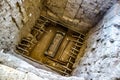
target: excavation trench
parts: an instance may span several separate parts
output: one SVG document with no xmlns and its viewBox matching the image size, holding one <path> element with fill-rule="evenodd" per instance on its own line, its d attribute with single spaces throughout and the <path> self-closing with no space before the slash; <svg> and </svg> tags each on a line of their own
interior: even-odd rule
<svg viewBox="0 0 120 80">
<path fill-rule="evenodd" d="M 113 78 L 119 79 L 120 68 L 119 59 L 119 54 L 120 50 L 119 48 L 120 38 L 119 40 L 120 34 L 120 15 L 120 7 L 119 0 L 1 0 L 0 3 L 0 58 L 0 64 L 2 64 L 23 72 L 25 72 L 25 78 L 27 73 L 33 73 L 42 78 L 47 78 L 51 80 L 68 80 L 74 79 L 74 76 L 78 78 L 77 80 L 81 80 L 80 77 L 82 77 L 86 80 L 113 80 Z M 68 77 L 65 79 L 64 76 L 73 76 L 73 78 Z M 5 77 L 5 73 L 1 71 L 3 75 L 3 79 Z M 6 75 L 7 78 L 11 77 L 11 75 Z M 87 33 L 87 37 L 85 34 L 82 33 Z M 15 51 L 15 57 L 13 54 Z M 7 72 L 10 70 L 6 69 L 6 70 Z M 14 52 L 10 52 L 14 50 Z M 59 75 L 55 75 L 58 73 Z M 12 54 L 5 54 L 10 53 Z M 19 77 L 20 76 L 18 72 Z"/>
</svg>

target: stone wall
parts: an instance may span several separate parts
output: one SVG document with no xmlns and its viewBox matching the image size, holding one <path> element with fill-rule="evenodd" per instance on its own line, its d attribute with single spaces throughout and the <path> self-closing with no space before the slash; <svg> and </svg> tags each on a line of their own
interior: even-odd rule
<svg viewBox="0 0 120 80">
<path fill-rule="evenodd" d="M 108 11 L 106 15 L 100 23 L 94 28 L 89 32 L 84 45 L 82 48 L 82 49 L 85 54 L 81 60 L 78 68 L 74 71 L 73 75 L 79 76 L 79 77 L 81 76 L 86 78 L 86 80 L 119 80 L 120 78 L 120 4 L 116 4 Z"/>
<path fill-rule="evenodd" d="M 118 1 L 120 0 L 45 0 L 45 5 L 47 8 L 46 13 L 47 11 L 47 14 L 55 18 L 57 18 L 55 19 L 63 23 L 65 22 L 66 24 L 70 24 L 69 28 L 70 26 L 73 30 L 75 29 L 76 31 L 85 32 L 86 32 L 97 23 L 98 23 L 103 16 L 106 11 L 114 4 Z M 54 17 L 56 16 L 59 18 Z M 52 14 L 53 12 L 54 16 Z"/>
<path fill-rule="evenodd" d="M 34 25 L 35 20 L 39 17 L 40 13 L 40 7 L 41 3 L 40 5 L 41 0 L 0 0 L 0 50 L 3 49 L 6 51 L 8 51 L 13 48 L 14 44 L 15 44 L 17 39 L 19 35 L 18 35 L 21 30 L 26 30 L 25 32 L 29 31 L 29 27 L 33 27 L 31 26 Z M 25 34 L 24 32 L 23 34 Z"/>
</svg>

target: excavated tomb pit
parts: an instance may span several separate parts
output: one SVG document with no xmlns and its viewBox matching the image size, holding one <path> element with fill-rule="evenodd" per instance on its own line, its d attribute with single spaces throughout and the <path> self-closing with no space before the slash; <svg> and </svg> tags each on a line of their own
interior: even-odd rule
<svg viewBox="0 0 120 80">
<path fill-rule="evenodd" d="M 72 72 L 77 61 L 76 62 L 77 57 L 80 53 L 80 49 L 82 45 L 84 40 L 85 34 L 79 33 L 68 28 L 66 26 L 54 21 L 42 16 L 39 16 L 41 17 L 37 20 L 36 20 L 35 24 L 31 29 L 30 33 L 26 36 L 21 38 L 16 46 L 15 51 L 18 54 L 24 56 L 24 57 L 29 59 L 33 61 L 34 62 L 44 65 L 53 70 L 57 72 L 62 75 L 70 75 Z"/>
</svg>

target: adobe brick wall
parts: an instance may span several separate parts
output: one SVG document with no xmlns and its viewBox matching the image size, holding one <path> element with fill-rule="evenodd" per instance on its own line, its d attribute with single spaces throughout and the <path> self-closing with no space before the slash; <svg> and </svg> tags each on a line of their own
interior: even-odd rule
<svg viewBox="0 0 120 80">
<path fill-rule="evenodd" d="M 93 28 L 95 24 L 98 23 L 103 16 L 110 7 L 118 1 L 120 0 L 47 0 L 45 1 L 47 5 L 46 5 L 48 9 L 47 12 L 50 11 L 58 17 L 56 20 L 64 22 L 67 24 L 70 24 L 72 27 L 71 28 L 84 33 L 85 32 L 87 32 L 92 26 Z M 49 16 L 49 13 L 48 14 Z"/>
</svg>

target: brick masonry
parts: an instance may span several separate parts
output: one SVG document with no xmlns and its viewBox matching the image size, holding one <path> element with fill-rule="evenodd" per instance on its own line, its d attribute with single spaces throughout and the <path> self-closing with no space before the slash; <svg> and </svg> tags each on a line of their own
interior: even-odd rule
<svg viewBox="0 0 120 80">
<path fill-rule="evenodd" d="M 76 30 L 84 33 L 85 32 L 86 32 L 97 23 L 98 23 L 103 16 L 106 11 L 114 4 L 118 1 L 120 0 L 47 0 L 45 1 L 47 5 L 46 5 L 48 9 L 47 11 L 51 11 L 54 14 L 59 17 L 58 20 L 60 19 L 61 20 L 67 24 L 69 24 L 74 27 L 71 28 L 74 29 L 76 28 Z"/>
</svg>

